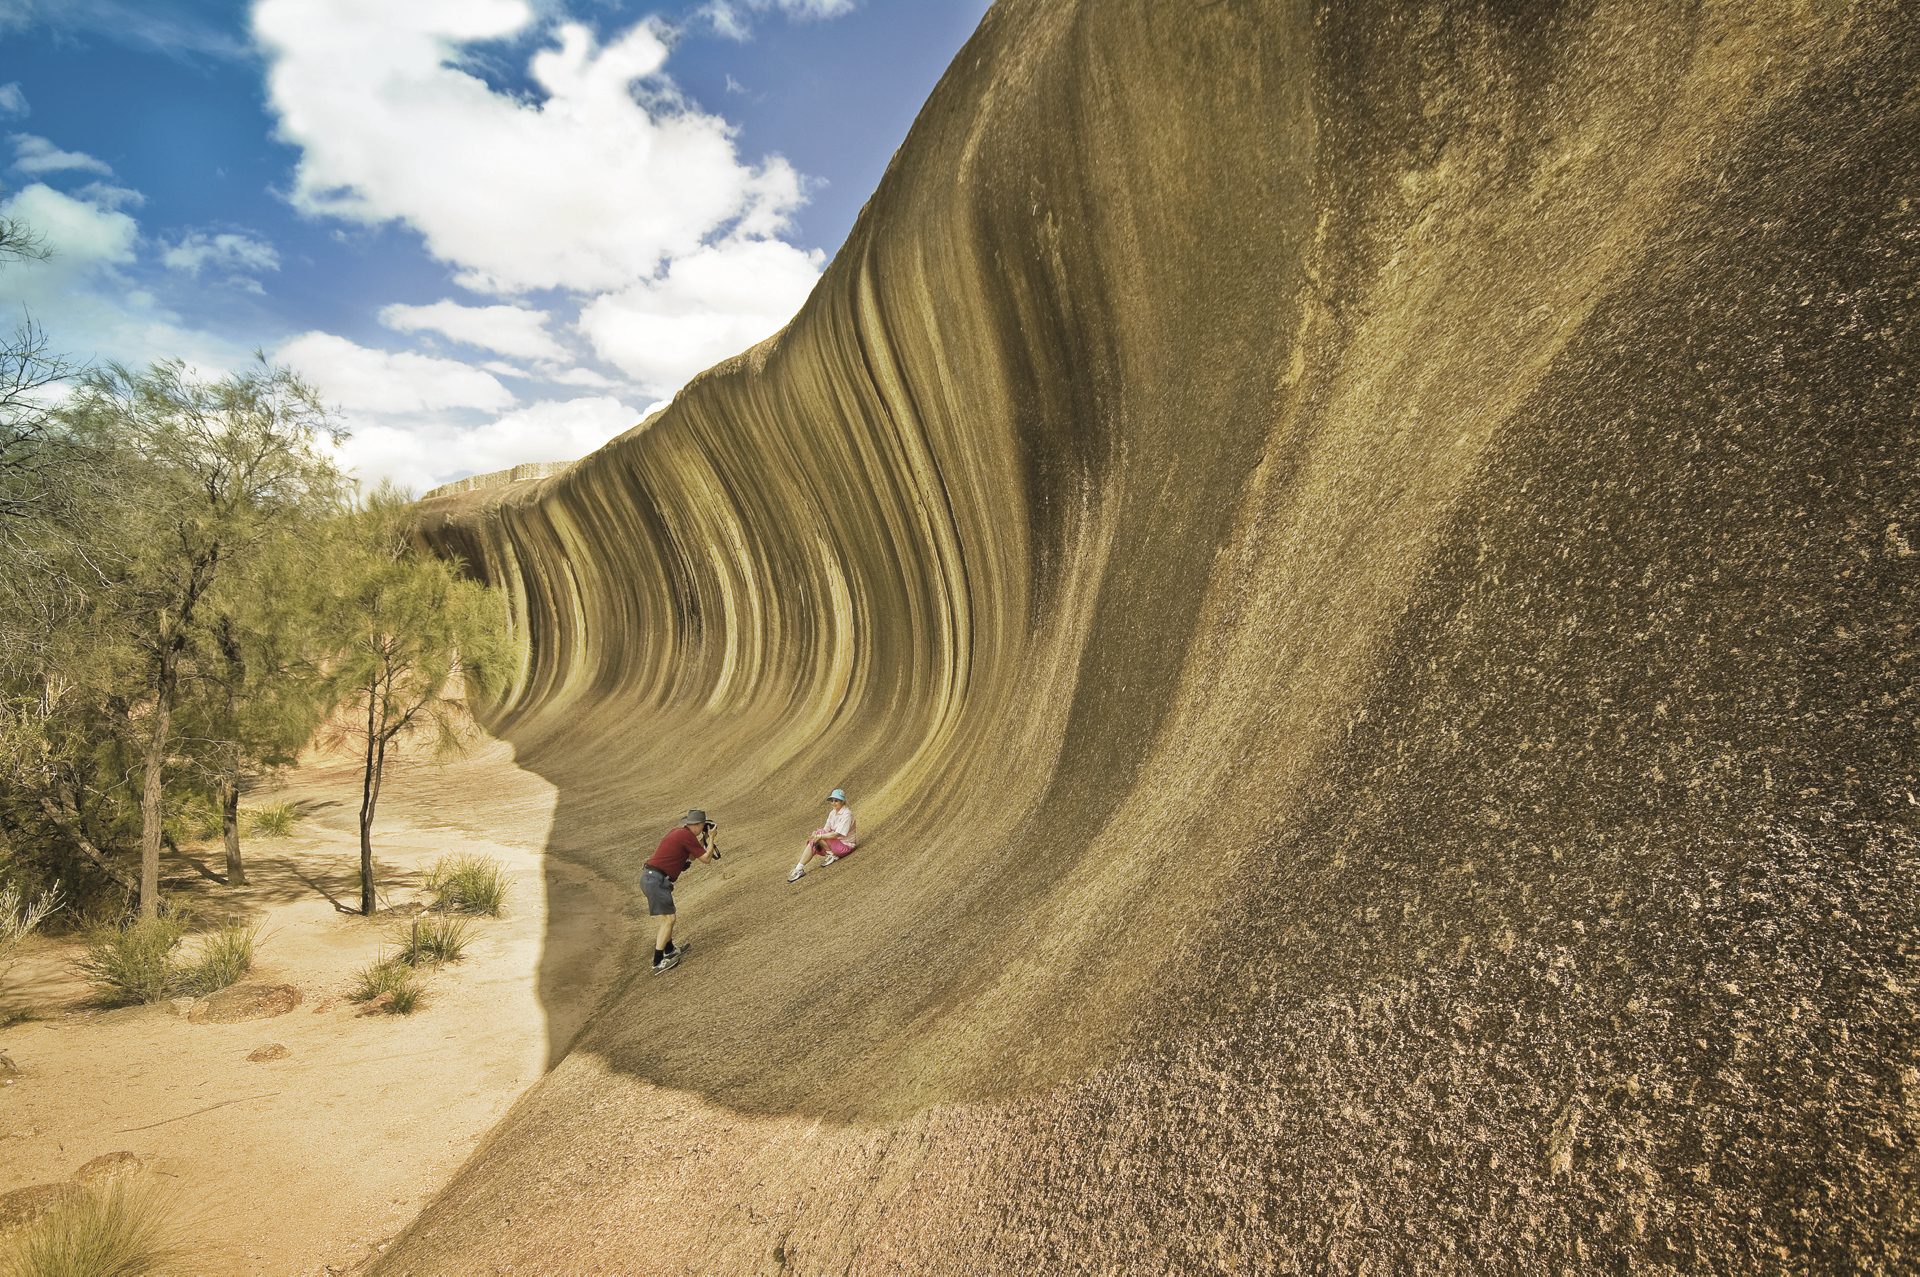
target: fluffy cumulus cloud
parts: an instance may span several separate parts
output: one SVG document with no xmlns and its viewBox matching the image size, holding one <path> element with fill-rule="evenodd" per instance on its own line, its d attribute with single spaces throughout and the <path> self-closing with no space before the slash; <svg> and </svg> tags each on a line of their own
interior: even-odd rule
<svg viewBox="0 0 1920 1277">
<path fill-rule="evenodd" d="M 362 475 L 391 477 L 418 493 L 470 473 L 486 473 L 529 461 L 564 460 L 585 455 L 639 422 L 645 414 L 612 396 L 539 401 L 484 422 L 465 424 L 450 421 L 401 423 L 346 414 L 354 434 L 340 448 L 341 461 Z"/>
<path fill-rule="evenodd" d="M 328 400 L 347 410 L 378 413 L 428 412 L 450 408 L 502 410 L 515 404 L 515 396 L 490 373 L 458 361 L 405 352 L 389 352 L 370 349 L 329 333 L 313 331 L 296 338 L 276 351 L 275 357 L 319 386 Z"/>
<path fill-rule="evenodd" d="M 138 193 L 97 181 L 69 194 L 35 181 L 0 203 L 0 215 L 29 225 L 51 252 L 47 260 L 10 263 L 3 277 L 6 302 L 21 306 L 52 335 L 59 348 L 81 361 L 104 357 L 139 363 L 176 356 L 205 369 L 239 368 L 249 360 L 248 347 L 205 332 L 162 304 L 144 283 L 140 268 L 142 240 L 138 221 L 123 209 L 143 202 Z"/>
<path fill-rule="evenodd" d="M 47 139 L 33 134 L 17 133 L 9 135 L 15 151 L 12 168 L 21 173 L 35 175 L 65 170 L 89 171 L 111 176 L 113 171 L 106 163 L 84 153 L 63 151 Z M 17 84 L 9 87 L 14 88 L 17 94 Z"/>
<path fill-rule="evenodd" d="M 254 30 L 270 58 L 269 92 L 283 138 L 301 148 L 291 198 L 308 214 L 370 225 L 399 221 L 419 231 L 429 251 L 455 268 L 461 287 L 509 299 L 537 289 L 559 293 L 562 312 L 458 303 L 388 307 L 382 321 L 402 332 L 428 331 L 505 356 L 541 361 L 551 381 L 570 359 L 557 334 L 578 305 L 578 330 L 597 354 L 653 395 L 669 393 L 694 373 L 765 338 L 788 320 L 817 278 L 823 259 L 780 240 L 802 198 L 802 180 L 782 158 L 744 163 L 725 119 L 692 108 L 665 73 L 669 31 L 649 20 L 602 44 L 583 25 L 564 23 L 539 33 L 546 43 L 527 64 L 535 101 L 495 90 L 463 61 L 467 45 L 527 33 L 536 12 L 525 0 L 424 0 L 398 8 L 382 0 L 259 0 Z M 741 14 L 780 8 L 796 16 L 827 17 L 851 8 L 850 0 L 742 0 Z M 570 384 L 588 385 L 601 374 L 574 368 Z"/>
<path fill-rule="evenodd" d="M 101 267 L 132 262 L 139 237 L 136 219 L 117 209 L 118 199 L 89 200 L 57 191 L 42 183 L 33 183 L 5 202 L 5 215 L 23 222 L 41 237 L 51 256 L 42 273 L 68 277 L 56 282 L 67 283 L 74 275 L 95 273 Z"/>
<path fill-rule="evenodd" d="M 778 233 L 801 198 L 799 177 L 783 159 L 752 166 L 739 162 L 726 121 L 685 107 L 660 74 L 669 50 L 657 28 L 644 23 L 602 47 L 582 25 L 562 25 L 555 34 L 558 46 L 535 54 L 528 70 L 546 98 L 534 104 L 497 91 L 456 64 L 461 43 L 511 36 L 532 21 L 532 10 L 518 0 L 451 0 L 400 7 L 363 0 L 264 0 L 255 11 L 256 31 L 274 59 L 268 82 L 283 137 L 302 149 L 292 196 L 306 211 L 369 224 L 401 219 L 420 231 L 433 254 L 460 267 L 463 286 L 504 295 L 544 287 L 598 292 L 653 274 L 660 260 L 695 251 L 722 227 L 749 238 Z"/>
<path fill-rule="evenodd" d="M 404 332 L 433 331 L 456 341 L 510 356 L 560 363 L 570 362 L 569 354 L 546 329 L 549 312 L 505 305 L 470 307 L 448 300 L 425 306 L 394 304 L 381 309 L 380 320 L 387 327 Z"/>
<path fill-rule="evenodd" d="M 664 277 L 599 297 L 582 308 L 579 326 L 601 357 L 644 385 L 664 387 L 753 345 L 782 326 L 804 301 L 819 272 L 821 254 L 808 254 L 779 241 L 765 240 L 706 248 L 673 261 Z"/>
<path fill-rule="evenodd" d="M 18 81 L 0 85 L 0 117 L 20 118 L 30 114 L 30 108 Z"/>
</svg>

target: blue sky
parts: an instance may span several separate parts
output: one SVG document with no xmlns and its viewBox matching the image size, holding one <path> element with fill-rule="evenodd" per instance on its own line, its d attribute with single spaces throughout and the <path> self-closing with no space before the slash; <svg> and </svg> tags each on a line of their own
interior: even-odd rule
<svg viewBox="0 0 1920 1277">
<path fill-rule="evenodd" d="M 55 256 L 0 273 L 0 303 L 17 321 L 24 309 L 76 360 L 183 358 L 211 374 L 240 366 L 257 347 L 315 380 L 353 434 L 342 456 L 367 481 L 391 476 L 419 490 L 464 474 L 581 455 L 630 425 L 692 375 L 783 325 L 838 247 L 939 76 L 983 16 L 989 0 L 290 0 L 0 0 L 0 209 L 39 230 Z"/>
</svg>

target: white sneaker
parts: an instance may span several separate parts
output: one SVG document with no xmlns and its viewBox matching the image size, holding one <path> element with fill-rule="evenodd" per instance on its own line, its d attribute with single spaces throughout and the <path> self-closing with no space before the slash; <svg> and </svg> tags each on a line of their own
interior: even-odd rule
<svg viewBox="0 0 1920 1277">
<path fill-rule="evenodd" d="M 787 880 L 790 883 L 796 882 L 805 875 L 805 869 L 797 865 L 790 874 Z"/>
<path fill-rule="evenodd" d="M 837 858 L 830 853 L 828 853 L 819 867 L 822 868 L 828 867 L 836 863 Z"/>
</svg>

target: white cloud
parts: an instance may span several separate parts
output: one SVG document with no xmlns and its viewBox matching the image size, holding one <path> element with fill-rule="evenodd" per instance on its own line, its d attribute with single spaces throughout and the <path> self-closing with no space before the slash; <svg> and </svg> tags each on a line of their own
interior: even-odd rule
<svg viewBox="0 0 1920 1277">
<path fill-rule="evenodd" d="M 11 82 L 0 86 L 0 116 L 24 117 L 30 113 L 30 107 L 18 82 Z"/>
<path fill-rule="evenodd" d="M 555 374 L 545 374 L 543 379 L 552 383 L 602 389 L 613 388 L 617 383 L 605 376 L 588 368 L 574 367 Z"/>
<path fill-rule="evenodd" d="M 139 225 L 117 206 L 140 201 L 137 193 L 95 182 L 77 198 L 34 182 L 0 204 L 0 215 L 19 219 L 41 235 L 52 255 L 46 260 L 12 264 L 0 278 L 8 306 L 24 306 L 51 334 L 59 349 L 79 363 L 105 357 L 135 364 L 176 357 L 208 369 L 238 369 L 248 363 L 249 349 L 189 325 L 138 284 Z"/>
<path fill-rule="evenodd" d="M 138 240 L 138 224 L 132 217 L 107 204 L 75 198 L 34 182 L 6 201 L 4 208 L 7 216 L 21 220 L 42 237 L 58 275 L 70 276 L 106 264 L 123 264 L 133 261 Z"/>
<path fill-rule="evenodd" d="M 324 400 L 351 411 L 383 413 L 429 412 L 451 408 L 467 408 L 497 411 L 513 406 L 516 397 L 491 374 L 460 362 L 410 353 L 372 350 L 326 332 L 312 331 L 292 340 L 277 351 L 274 358 L 299 372 L 318 387 Z"/>
<path fill-rule="evenodd" d="M 590 452 L 641 421 L 643 414 L 610 396 L 540 401 L 481 424 L 445 422 L 400 425 L 376 419 L 347 419 L 354 435 L 338 449 L 341 460 L 369 485 L 381 478 L 392 478 L 418 493 L 461 476 L 503 469 L 525 462 L 573 460 Z"/>
<path fill-rule="evenodd" d="M 95 180 L 72 193 L 78 198 L 104 209 L 117 209 L 125 205 L 139 207 L 146 202 L 146 197 L 139 191 Z"/>
<path fill-rule="evenodd" d="M 471 307 L 446 300 L 426 306 L 394 304 L 380 310 L 380 323 L 401 332 L 435 331 L 455 340 L 506 355 L 563 363 L 571 361 L 571 356 L 546 330 L 549 312 L 504 305 Z"/>
<path fill-rule="evenodd" d="M 26 133 L 9 134 L 15 150 L 14 170 L 30 175 L 65 170 L 77 170 L 97 172 L 111 177 L 114 171 L 106 163 L 84 153 L 62 151 L 46 138 Z"/>
<path fill-rule="evenodd" d="M 600 297 L 582 308 L 579 325 L 599 355 L 656 393 L 667 393 L 696 373 L 771 336 L 791 318 L 815 283 L 823 254 L 807 253 L 779 241 L 762 240 L 723 244 L 675 260 L 664 278 L 642 282 L 622 291 Z"/>
<path fill-rule="evenodd" d="M 279 270 L 277 251 L 269 244 L 238 233 L 224 232 L 209 235 L 203 232 L 191 232 L 178 242 L 163 249 L 159 259 L 166 267 L 197 277 L 204 268 L 236 272 Z"/>
<path fill-rule="evenodd" d="M 751 26 L 746 16 L 748 12 L 761 13 L 777 9 L 790 17 L 804 20 L 832 18 L 851 11 L 855 6 L 855 0 L 711 0 L 695 12 L 695 18 L 709 22 L 717 33 L 730 39 L 745 40 L 751 38 Z"/>
<path fill-rule="evenodd" d="M 778 234 L 802 198 L 798 174 L 777 156 L 758 168 L 739 163 L 726 121 L 688 108 L 660 74 L 669 50 L 659 30 L 645 22 L 603 47 L 579 24 L 557 28 L 558 46 L 534 55 L 529 70 L 548 98 L 536 105 L 500 93 L 454 64 L 460 42 L 506 37 L 533 21 L 533 9 L 519 0 L 440 0 L 399 7 L 373 0 L 262 0 L 254 12 L 256 32 L 273 59 L 268 87 L 283 138 L 303 149 L 292 196 L 303 210 L 369 224 L 401 219 L 420 230 L 433 254 L 462 268 L 462 285 L 506 295 L 538 287 L 596 291 L 652 276 L 662 258 L 692 253 L 724 227 L 752 237 Z"/>
</svg>

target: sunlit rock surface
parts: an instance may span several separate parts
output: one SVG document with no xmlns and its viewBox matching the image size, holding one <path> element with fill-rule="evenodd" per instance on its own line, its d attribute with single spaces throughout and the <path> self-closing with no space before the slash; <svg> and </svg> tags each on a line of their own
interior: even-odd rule
<svg viewBox="0 0 1920 1277">
<path fill-rule="evenodd" d="M 1914 590 L 1920 576 L 1914 306 L 1920 239 L 1920 60 L 1913 9 L 1897 2 L 1267 4 L 1251 0 L 1000 0 L 948 72 L 814 296 L 786 332 L 694 382 L 665 413 L 557 477 L 430 501 L 431 536 L 513 593 L 531 659 L 495 726 L 562 793 L 550 850 L 629 877 L 679 811 L 700 804 L 722 821 L 724 864 L 690 870 L 679 892 L 690 959 L 658 979 L 632 954 L 632 978 L 383 1264 L 382 1272 L 964 1273 L 1902 1271 L 1916 1264 L 1916 843 Z M 867 841 L 846 864 L 788 887 L 784 876 L 832 785 L 849 788 Z"/>
</svg>

